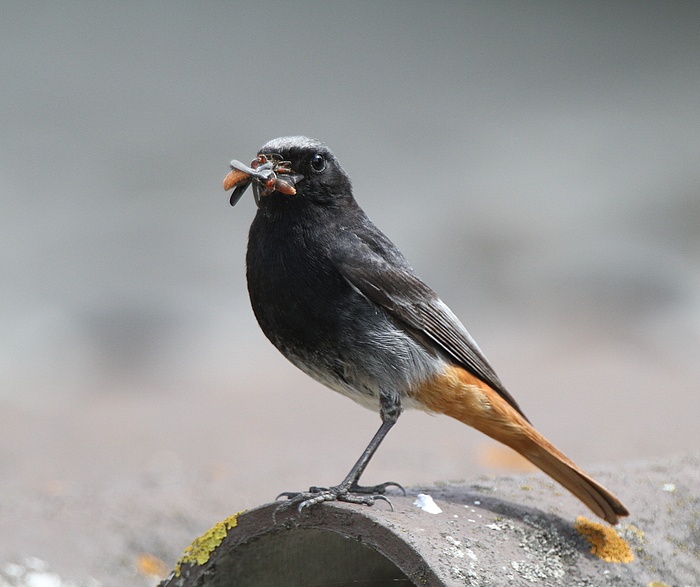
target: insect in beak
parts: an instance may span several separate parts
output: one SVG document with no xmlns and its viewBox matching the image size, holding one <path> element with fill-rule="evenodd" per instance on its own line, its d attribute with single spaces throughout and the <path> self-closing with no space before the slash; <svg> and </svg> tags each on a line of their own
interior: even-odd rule
<svg viewBox="0 0 700 587">
<path fill-rule="evenodd" d="M 275 191 L 288 195 L 296 194 L 295 184 L 302 179 L 303 175 L 294 173 L 288 161 L 284 161 L 278 154 L 261 154 L 248 166 L 236 160 L 232 160 L 230 164 L 231 170 L 224 179 L 223 186 L 225 191 L 234 189 L 230 201 L 231 206 L 235 205 L 240 199 L 250 184 L 254 182 L 254 193 L 255 199 L 258 204 L 261 197 L 267 196 Z"/>
</svg>

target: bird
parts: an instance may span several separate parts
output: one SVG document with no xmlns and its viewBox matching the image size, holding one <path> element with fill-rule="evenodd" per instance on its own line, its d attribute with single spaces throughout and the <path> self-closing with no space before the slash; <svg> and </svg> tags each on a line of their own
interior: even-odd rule
<svg viewBox="0 0 700 587">
<path fill-rule="evenodd" d="M 249 231 L 246 258 L 247 287 L 253 312 L 265 336 L 290 362 L 312 378 L 380 415 L 381 425 L 346 477 L 337 485 L 279 494 L 300 510 L 333 500 L 370 505 L 383 498 L 387 487 L 402 487 L 393 481 L 369 487 L 359 485 L 359 479 L 384 438 L 405 409 L 418 409 L 429 413 L 447 415 L 512 448 L 580 499 L 593 513 L 613 525 L 630 513 L 617 497 L 580 468 L 535 429 L 460 320 L 416 272 L 391 240 L 373 224 L 355 199 L 350 178 L 326 143 L 303 136 L 288 136 L 267 141 L 249 166 L 233 159 L 223 189 L 233 191 L 230 202 L 234 206 L 252 184 L 257 210 Z"/>
</svg>

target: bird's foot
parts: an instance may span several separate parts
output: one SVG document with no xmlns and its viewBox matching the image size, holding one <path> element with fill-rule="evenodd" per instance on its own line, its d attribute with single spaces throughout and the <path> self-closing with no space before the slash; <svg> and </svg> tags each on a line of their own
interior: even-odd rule
<svg viewBox="0 0 700 587">
<path fill-rule="evenodd" d="M 349 490 L 351 493 L 360 494 L 383 495 L 388 487 L 395 487 L 399 489 L 405 497 L 406 491 L 401 484 L 394 482 L 386 482 L 375 486 L 361 486 L 357 484 L 352 485 Z"/>
<path fill-rule="evenodd" d="M 370 506 L 374 505 L 376 501 L 380 500 L 388 503 L 393 511 L 393 506 L 390 501 L 384 494 L 387 487 L 393 486 L 399 488 L 405 496 L 405 491 L 402 486 L 394 482 L 389 482 L 371 487 L 366 487 L 355 484 L 349 485 L 340 485 L 328 488 L 312 486 L 307 492 L 283 492 L 275 498 L 287 497 L 287 501 L 283 502 L 276 508 L 275 513 L 287 510 L 295 506 L 300 513 L 306 508 L 328 501 L 340 501 Z"/>
</svg>

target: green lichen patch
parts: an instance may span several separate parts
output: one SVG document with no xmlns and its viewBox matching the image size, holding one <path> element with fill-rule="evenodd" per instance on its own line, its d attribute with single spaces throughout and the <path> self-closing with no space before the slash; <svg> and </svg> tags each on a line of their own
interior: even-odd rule
<svg viewBox="0 0 700 587">
<path fill-rule="evenodd" d="M 211 554 L 222 542 L 230 530 L 237 526 L 238 522 L 238 518 L 245 510 L 235 514 L 216 524 L 200 536 L 195 539 L 190 546 L 187 547 L 175 566 L 175 575 L 180 576 L 182 565 L 202 565 L 209 561 Z"/>
</svg>

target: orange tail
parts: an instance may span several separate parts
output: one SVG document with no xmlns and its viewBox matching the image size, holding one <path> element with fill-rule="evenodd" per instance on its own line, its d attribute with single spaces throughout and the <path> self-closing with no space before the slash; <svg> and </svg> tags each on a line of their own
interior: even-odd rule
<svg viewBox="0 0 700 587">
<path fill-rule="evenodd" d="M 584 472 L 545 438 L 499 395 L 489 386 L 460 367 L 450 366 L 441 377 L 424 384 L 413 396 L 430 411 L 448 415 L 480 431 L 512 448 L 530 461 L 575 495 L 597 515 L 611 524 L 617 524 L 620 516 L 628 516 L 629 512 L 616 496 Z"/>
</svg>

